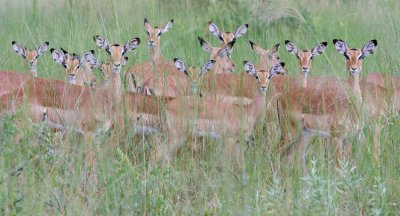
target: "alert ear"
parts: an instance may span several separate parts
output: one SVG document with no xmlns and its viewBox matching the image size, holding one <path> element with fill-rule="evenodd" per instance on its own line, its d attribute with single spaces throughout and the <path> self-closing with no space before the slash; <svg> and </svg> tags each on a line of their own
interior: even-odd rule
<svg viewBox="0 0 400 216">
<path fill-rule="evenodd" d="M 235 40 L 234 40 L 230 42 L 221 48 L 217 53 L 217 55 L 221 57 L 221 58 L 225 56 L 225 55 L 230 56 L 230 55 L 232 51 L 233 45 L 235 44 Z"/>
<path fill-rule="evenodd" d="M 50 42 L 46 42 L 42 44 L 38 47 L 37 52 L 37 57 L 38 57 L 43 54 L 43 53 L 47 51 L 49 43 Z"/>
<path fill-rule="evenodd" d="M 257 54 L 261 56 L 262 55 L 264 55 L 268 52 L 266 51 L 259 45 L 253 42 L 254 41 L 249 41 L 249 43 L 251 47 L 256 53 Z"/>
<path fill-rule="evenodd" d="M 144 26 L 147 32 L 150 33 L 153 29 L 153 28 L 149 22 L 148 21 L 146 17 L 144 20 Z"/>
<path fill-rule="evenodd" d="M 53 48 L 50 49 L 50 50 L 53 60 L 57 63 L 64 66 L 64 63 L 66 58 L 64 53 L 58 51 Z"/>
<path fill-rule="evenodd" d="M 137 38 L 132 38 L 131 40 L 127 41 L 125 45 L 124 46 L 124 51 L 123 55 L 127 52 L 131 51 L 137 48 L 140 43 L 140 38 L 136 37 Z"/>
<path fill-rule="evenodd" d="M 294 44 L 295 43 L 290 42 L 292 41 L 286 40 L 285 41 L 285 45 L 288 52 L 297 56 L 298 52 L 298 50 Z"/>
<path fill-rule="evenodd" d="M 316 45 L 311 51 L 312 57 L 314 57 L 321 54 L 325 51 L 327 44 L 327 42 L 323 42 L 321 43 Z"/>
<path fill-rule="evenodd" d="M 255 67 L 253 63 L 249 61 L 244 61 L 244 68 L 246 72 L 250 75 L 254 75 L 252 76 L 256 75 L 256 72 Z"/>
<path fill-rule="evenodd" d="M 182 72 L 186 75 L 188 75 L 188 73 L 185 66 L 185 63 L 181 60 L 177 58 L 174 58 L 174 62 L 177 69 Z"/>
<path fill-rule="evenodd" d="M 270 71 L 270 75 L 269 78 L 270 78 L 275 75 L 278 74 L 279 74 L 286 69 L 284 69 L 285 63 L 283 62 L 281 62 L 277 64 L 272 67 Z"/>
<path fill-rule="evenodd" d="M 241 26 L 236 30 L 234 38 L 236 39 L 240 37 L 245 34 L 247 30 L 249 25 L 247 24 L 245 24 Z"/>
<path fill-rule="evenodd" d="M 160 34 L 164 34 L 165 33 L 168 31 L 170 31 L 168 30 L 172 27 L 174 20 L 172 19 L 168 22 L 167 22 L 165 26 L 161 28 L 161 30 Z"/>
<path fill-rule="evenodd" d="M 216 60 L 210 60 L 206 62 L 205 62 L 202 67 L 200 74 L 200 75 L 209 71 L 213 68 L 215 61 Z"/>
<path fill-rule="evenodd" d="M 375 40 L 368 41 L 363 47 L 362 50 L 362 54 L 361 58 L 364 58 L 369 55 L 373 53 L 374 53 L 375 50 L 377 46 L 377 40 L 373 39 Z"/>
<path fill-rule="evenodd" d="M 80 57 L 80 62 L 81 64 L 85 62 L 88 62 L 90 66 L 91 67 L 98 68 L 100 66 L 100 62 L 98 60 L 94 55 L 95 54 L 94 50 L 91 50 L 83 54 L 81 58 Z"/>
<path fill-rule="evenodd" d="M 15 52 L 19 55 L 24 58 L 26 58 L 25 54 L 25 50 L 18 42 L 14 41 L 12 41 L 12 46 Z"/>
<path fill-rule="evenodd" d="M 209 21 L 208 24 L 210 33 L 218 38 L 222 41 L 224 41 L 224 40 L 220 31 L 217 25 L 211 21 Z"/>
<path fill-rule="evenodd" d="M 123 67 L 125 64 L 126 66 L 127 60 L 128 62 L 128 57 L 126 56 L 124 56 L 121 63 Z"/>
<path fill-rule="evenodd" d="M 108 50 L 109 46 L 107 40 L 104 38 L 98 35 L 94 36 L 93 38 L 96 44 L 100 49 L 104 49 Z"/>
<path fill-rule="evenodd" d="M 209 44 L 202 38 L 199 35 L 198 38 L 201 48 L 208 53 L 212 53 L 212 52 L 214 48 Z"/>
<path fill-rule="evenodd" d="M 336 49 L 339 53 L 343 54 L 348 50 L 348 46 L 347 43 L 340 39 L 335 39 L 334 38 L 333 43 Z"/>
</svg>

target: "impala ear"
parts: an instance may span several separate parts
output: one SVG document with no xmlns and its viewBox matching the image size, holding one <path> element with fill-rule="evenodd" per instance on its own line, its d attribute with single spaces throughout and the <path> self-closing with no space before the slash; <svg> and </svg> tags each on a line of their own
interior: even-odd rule
<svg viewBox="0 0 400 216">
<path fill-rule="evenodd" d="M 247 30 L 249 25 L 247 24 L 245 24 L 241 26 L 236 30 L 235 34 L 234 38 L 235 37 L 236 40 L 238 38 L 245 34 Z"/>
<path fill-rule="evenodd" d="M 188 73 L 185 66 L 185 63 L 181 60 L 177 58 L 174 58 L 174 62 L 177 69 L 182 72 L 186 75 L 188 75 Z"/>
<path fill-rule="evenodd" d="M 94 36 L 93 38 L 96 44 L 99 48 L 108 50 L 108 47 L 109 49 L 108 43 L 106 39 L 98 35 Z"/>
<path fill-rule="evenodd" d="M 221 58 L 225 56 L 225 55 L 229 57 L 230 57 L 231 52 L 232 52 L 233 45 L 234 45 L 236 40 L 234 40 L 230 42 L 221 48 L 217 53 L 217 55 L 221 57 Z"/>
<path fill-rule="evenodd" d="M 283 73 L 281 72 L 285 71 L 285 67 L 284 69 L 285 63 L 283 62 L 281 62 L 277 64 L 272 67 L 270 71 L 270 75 L 269 78 L 270 78 L 275 75 L 278 74 Z"/>
<path fill-rule="evenodd" d="M 248 61 L 244 61 L 244 68 L 246 72 L 250 75 L 254 75 L 253 76 L 257 73 L 256 72 L 254 64 Z"/>
<path fill-rule="evenodd" d="M 46 42 L 42 44 L 38 47 L 37 52 L 37 57 L 38 57 L 43 54 L 43 53 L 47 51 L 49 43 L 50 42 Z"/>
<path fill-rule="evenodd" d="M 264 55 L 268 52 L 264 50 L 261 46 L 257 44 L 252 41 L 249 41 L 251 47 L 255 52 L 257 54 L 261 56 L 262 55 Z"/>
<path fill-rule="evenodd" d="M 312 57 L 314 57 L 321 54 L 325 51 L 327 44 L 327 42 L 323 42 L 321 43 L 316 45 L 311 51 Z"/>
<path fill-rule="evenodd" d="M 298 52 L 298 50 L 294 44 L 290 41 L 289 40 L 285 40 L 285 46 L 288 52 L 297 56 Z"/>
<path fill-rule="evenodd" d="M 161 28 L 161 30 L 160 34 L 164 34 L 165 33 L 172 27 L 174 20 L 172 19 L 168 22 L 167 22 L 165 26 Z"/>
<path fill-rule="evenodd" d="M 81 58 L 80 59 L 81 64 L 85 62 L 88 62 L 91 68 L 96 68 L 100 67 L 100 63 L 96 57 L 93 55 L 95 54 L 94 50 L 91 50 L 83 54 Z"/>
<path fill-rule="evenodd" d="M 61 50 L 64 55 L 68 55 L 68 52 L 61 47 L 60 48 Z"/>
<path fill-rule="evenodd" d="M 124 56 L 121 63 L 123 67 L 125 64 L 126 66 L 127 60 L 128 62 L 128 57 L 126 56 Z"/>
<path fill-rule="evenodd" d="M 211 34 L 217 37 L 222 41 L 224 41 L 224 40 L 220 31 L 217 25 L 211 21 L 208 22 L 209 28 L 209 30 Z"/>
<path fill-rule="evenodd" d="M 57 63 L 61 65 L 64 65 L 65 59 L 65 54 L 56 50 L 53 48 L 50 49 L 50 50 L 53 60 Z"/>
<path fill-rule="evenodd" d="M 199 35 L 198 38 L 201 48 L 208 53 L 212 53 L 212 52 L 214 48 L 209 44 L 202 38 Z"/>
<path fill-rule="evenodd" d="M 373 53 L 377 46 L 377 40 L 374 39 L 374 40 L 369 41 L 363 46 L 362 50 L 362 54 L 361 58 L 364 58 L 369 55 Z"/>
<path fill-rule="evenodd" d="M 144 25 L 147 31 L 148 32 L 149 32 L 153 29 L 151 25 L 148 21 L 146 17 L 144 20 Z"/>
<path fill-rule="evenodd" d="M 25 50 L 18 42 L 14 41 L 12 41 L 12 46 L 15 52 L 19 55 L 24 58 L 26 58 L 25 54 Z"/>
<path fill-rule="evenodd" d="M 125 53 L 133 50 L 137 48 L 137 47 L 140 43 L 140 38 L 136 38 L 138 37 L 134 38 L 133 38 L 127 42 L 126 43 L 124 46 L 124 53 L 122 54 L 126 54 Z"/>
<path fill-rule="evenodd" d="M 334 38 L 333 43 L 337 51 L 342 54 L 345 54 L 348 49 L 348 47 L 347 42 L 346 44 L 343 40 L 339 39 L 335 39 Z"/>
<path fill-rule="evenodd" d="M 209 71 L 212 69 L 215 63 L 215 60 L 210 60 L 206 62 L 205 62 L 202 67 L 200 74 L 200 75 Z"/>
</svg>

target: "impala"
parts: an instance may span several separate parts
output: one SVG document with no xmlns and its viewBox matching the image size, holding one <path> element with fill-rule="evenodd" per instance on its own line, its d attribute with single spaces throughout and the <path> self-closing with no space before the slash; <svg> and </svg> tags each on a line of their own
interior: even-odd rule
<svg viewBox="0 0 400 216">
<path fill-rule="evenodd" d="M 305 167 L 305 157 L 310 135 L 316 132 L 319 134 L 328 136 L 335 145 L 335 151 L 337 160 L 343 159 L 343 150 L 346 156 L 349 156 L 351 148 L 349 144 L 343 149 L 344 138 L 350 134 L 358 134 L 361 128 L 362 121 L 361 117 L 362 107 L 362 102 L 361 91 L 359 83 L 359 74 L 361 70 L 362 63 L 362 59 L 368 55 L 372 54 L 377 44 L 376 40 L 372 40 L 366 43 L 362 49 L 349 49 L 346 43 L 341 40 L 334 40 L 334 44 L 337 50 L 347 58 L 347 69 L 350 74 L 349 79 L 343 82 L 339 81 L 326 80 L 323 82 L 309 82 L 306 89 L 296 83 L 293 79 L 280 77 L 275 77 L 274 83 L 275 91 L 281 93 L 280 101 L 281 107 L 280 117 L 282 153 L 288 154 L 289 159 L 294 151 L 289 149 L 284 145 L 290 145 L 300 132 L 302 135 L 301 143 L 293 146 L 299 149 L 303 165 Z"/>
<path fill-rule="evenodd" d="M 235 65 L 230 57 L 230 53 L 232 52 L 233 45 L 235 44 L 235 40 L 234 40 L 219 48 L 213 47 L 202 38 L 198 36 L 198 40 L 202 49 L 208 53 L 210 54 L 210 58 L 211 60 L 215 60 L 215 63 L 213 71 L 214 74 L 219 74 L 228 73 L 228 74 L 236 70 L 236 66 Z"/>
<path fill-rule="evenodd" d="M 129 68 L 128 69 L 126 74 L 127 90 L 131 92 L 135 92 L 137 88 L 142 86 L 145 80 L 152 76 L 157 76 L 162 73 L 172 71 L 174 70 L 172 62 L 164 62 L 161 51 L 161 36 L 165 33 L 169 31 L 173 24 L 174 20 L 172 19 L 160 28 L 154 27 L 150 24 L 146 18 L 144 20 L 144 25 L 146 32 L 148 36 L 148 47 L 150 60 L 142 63 L 137 64 Z"/>
<path fill-rule="evenodd" d="M 19 55 L 25 60 L 28 71 L 29 72 L 30 72 L 33 77 L 37 77 L 37 60 L 43 53 L 47 51 L 49 43 L 50 42 L 46 42 L 40 45 L 37 50 L 30 50 L 25 48 L 24 49 L 22 45 L 15 41 L 12 41 L 12 46 L 15 52 Z"/>
<path fill-rule="evenodd" d="M 101 72 L 102 80 L 99 85 L 100 88 L 108 88 L 110 85 L 110 77 L 112 76 L 111 71 L 112 69 L 110 63 L 108 63 L 100 62 L 100 66 L 98 67 L 100 72 Z M 123 67 L 126 63 L 128 59 L 128 57 L 126 56 L 124 56 L 122 61 L 121 63 Z"/>
<path fill-rule="evenodd" d="M 109 45 L 106 39 L 98 35 L 93 37 L 96 44 L 100 49 L 104 49 L 110 56 L 109 65 L 111 73 L 110 76 L 110 88 L 112 89 L 112 93 L 116 102 L 116 104 L 120 104 L 122 97 L 122 90 L 121 71 L 122 63 L 126 62 L 125 55 L 129 52 L 137 48 L 140 43 L 140 39 L 136 37 L 129 40 L 123 45 L 119 44 L 115 44 Z"/>
<path fill-rule="evenodd" d="M 166 112 L 168 132 L 168 144 L 164 146 L 158 146 L 156 153 L 156 159 L 161 162 L 168 163 L 176 151 L 184 141 L 188 138 L 189 134 L 196 136 L 207 136 L 217 138 L 225 138 L 227 148 L 230 154 L 236 151 L 238 165 L 241 166 L 241 147 L 236 143 L 242 133 L 247 139 L 252 132 L 256 121 L 265 107 L 266 99 L 266 94 L 271 76 L 282 70 L 284 63 L 280 63 L 276 65 L 268 72 L 264 70 L 260 70 L 256 71 L 253 64 L 249 62 L 245 62 L 245 71 L 254 77 L 253 85 L 257 85 L 257 93 L 253 99 L 253 103 L 249 105 L 241 105 L 226 103 L 221 103 L 217 101 L 193 96 L 183 97 L 177 98 L 166 105 Z"/>
<path fill-rule="evenodd" d="M 300 83 L 301 81 L 303 87 L 307 87 L 307 78 L 309 71 L 311 68 L 311 63 L 313 58 L 323 53 L 324 52 L 327 45 L 327 42 L 323 42 L 316 45 L 313 49 L 309 50 L 303 50 L 299 51 L 296 47 L 291 41 L 287 40 L 285 42 L 287 51 L 292 54 L 296 56 L 299 61 L 298 75 L 300 76 Z"/>
<path fill-rule="evenodd" d="M 222 43 L 221 46 L 223 46 L 233 41 L 242 36 L 246 33 L 247 30 L 249 25 L 247 24 L 241 25 L 243 26 L 238 27 L 235 33 L 227 32 L 221 32 L 219 29 L 219 28 L 214 22 L 210 21 L 209 20 L 208 25 L 210 33 L 220 39 Z"/>
<path fill-rule="evenodd" d="M 50 50 L 53 60 L 65 68 L 66 78 L 70 84 L 87 85 L 93 87 L 96 85 L 96 79 L 93 73 L 92 68 L 99 68 L 99 61 L 95 58 L 93 49 L 83 54 L 82 57 L 74 53 L 72 55 L 62 48 L 60 52 L 52 47 Z"/>
<path fill-rule="evenodd" d="M 274 45 L 271 49 L 267 50 L 264 50 L 261 46 L 257 44 L 252 41 L 249 41 L 251 47 L 254 52 L 258 55 L 259 55 L 259 62 L 256 66 L 256 68 L 264 68 L 262 69 L 270 68 L 274 65 L 279 64 L 277 63 L 281 62 L 277 52 L 280 45 L 281 44 L 278 44 Z"/>
</svg>

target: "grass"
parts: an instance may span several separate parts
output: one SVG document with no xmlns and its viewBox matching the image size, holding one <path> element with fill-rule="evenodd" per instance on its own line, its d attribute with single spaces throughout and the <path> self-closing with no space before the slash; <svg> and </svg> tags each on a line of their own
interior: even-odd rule
<svg viewBox="0 0 400 216">
<path fill-rule="evenodd" d="M 259 125 L 248 145 L 245 159 L 247 175 L 235 172 L 222 154 L 223 145 L 217 141 L 205 139 L 202 143 L 203 149 L 194 155 L 184 146 L 169 168 L 153 167 L 147 163 L 148 155 L 155 144 L 143 142 L 136 137 L 120 138 L 116 148 L 111 148 L 114 136 L 119 136 L 118 130 L 95 138 L 92 143 L 84 143 L 80 137 L 70 133 L 66 140 L 49 132 L 47 128 L 30 123 L 22 109 L 14 115 L 1 117 L 0 125 L 0 213 L 4 215 L 52 215 L 57 214 L 80 215 L 136 215 L 140 214 L 159 215 L 183 214 L 212 215 L 393 215 L 400 211 L 400 163 L 398 159 L 400 136 L 396 135 L 400 128 L 400 117 L 396 114 L 388 114 L 385 121 L 368 123 L 363 130 L 367 141 L 365 147 L 355 141 L 351 161 L 342 163 L 340 168 L 335 168 L 334 161 L 328 158 L 324 147 L 326 140 L 315 139 L 308 152 L 308 174 L 303 175 L 298 164 L 290 165 L 284 160 L 280 161 L 277 156 L 279 134 L 276 119 L 264 119 Z M 79 54 L 95 48 L 97 57 L 104 61 L 109 57 L 105 52 L 96 48 L 92 37 L 98 34 L 107 37 L 110 43 L 123 43 L 136 36 L 142 38 L 142 44 L 130 54 L 126 68 L 147 59 L 143 21 L 146 16 L 153 25 L 160 25 L 172 18 L 176 21 L 171 30 L 161 37 L 164 58 L 171 59 L 177 56 L 192 65 L 201 65 L 209 57 L 198 45 L 197 36 L 201 36 L 216 46 L 220 42 L 208 33 L 206 26 L 207 21 L 212 20 L 223 30 L 232 31 L 244 23 L 249 23 L 249 30 L 235 45 L 232 57 L 240 69 L 242 60 L 258 61 L 256 54 L 249 48 L 248 40 L 252 40 L 266 49 L 289 38 L 300 49 L 309 49 L 319 42 L 328 41 L 327 52 L 315 59 L 309 76 L 332 75 L 344 78 L 348 75 L 345 71 L 345 60 L 332 46 L 332 39 L 341 38 L 358 49 L 368 40 L 376 38 L 378 42 L 377 52 L 365 59 L 362 74 L 377 71 L 388 74 L 399 75 L 399 15 L 396 9 L 400 7 L 400 2 L 392 0 L 345 1 L 338 0 L 327 3 L 315 0 L 285 0 L 286 4 L 282 5 L 273 0 L 253 1 L 240 0 L 228 1 L 168 1 L 90 0 L 86 1 L 66 0 L 0 0 L 0 54 L 2 70 L 25 71 L 23 60 L 11 49 L 11 41 L 15 40 L 32 49 L 47 40 L 54 49 L 60 47 Z M 47 53 L 39 59 L 38 72 L 41 77 L 64 79 L 63 69 Z M 96 151 L 98 190 L 86 182 L 86 174 L 90 168 L 84 165 L 85 145 L 92 145 Z M 384 124 L 381 140 L 381 154 L 378 165 L 372 159 L 372 133 L 379 124 Z M 281 46 L 279 53 L 292 75 L 296 76 L 297 60 Z M 23 133 L 22 141 L 16 144 L 14 137 Z"/>
</svg>

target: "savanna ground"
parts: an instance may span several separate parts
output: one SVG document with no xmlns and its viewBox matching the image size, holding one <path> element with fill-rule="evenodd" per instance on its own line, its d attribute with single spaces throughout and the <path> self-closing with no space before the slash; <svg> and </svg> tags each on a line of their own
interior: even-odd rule
<svg viewBox="0 0 400 216">
<path fill-rule="evenodd" d="M 354 138 L 351 162 L 344 162 L 337 169 L 325 149 L 326 140 L 315 138 L 310 146 L 307 161 L 307 174 L 303 175 L 299 164 L 290 164 L 278 158 L 278 146 L 279 132 L 276 118 L 264 119 L 258 126 L 249 142 L 241 142 L 248 147 L 245 157 L 245 174 L 235 171 L 223 153 L 223 143 L 206 139 L 201 141 L 203 148 L 194 155 L 185 145 L 168 168 L 156 167 L 148 164 L 148 157 L 154 143 L 147 143 L 131 135 L 114 143 L 112 138 L 119 135 L 118 129 L 94 138 L 93 143 L 85 143 L 78 135 L 68 134 L 66 141 L 52 134 L 45 127 L 33 124 L 26 118 L 23 109 L 13 116 L 2 116 L 0 123 L 0 215 L 52 215 L 57 214 L 80 215 L 137 215 L 141 214 L 158 215 L 182 214 L 215 215 L 392 215 L 400 213 L 400 177 L 399 142 L 400 117 L 396 114 L 388 114 L 385 120 L 368 122 L 363 129 L 367 145 L 362 145 Z M 115 0 L 89 0 L 85 1 L 69 0 L 1 0 L 0 17 L 0 48 L 1 70 L 25 71 L 22 59 L 13 52 L 10 41 L 16 40 L 31 49 L 48 40 L 53 48 L 62 47 L 71 52 L 80 53 L 95 48 L 97 57 L 105 62 L 108 58 L 107 53 L 96 48 L 92 38 L 96 34 L 107 37 L 110 43 L 124 43 L 132 37 L 141 37 L 142 43 L 136 50 L 128 54 L 129 58 L 126 68 L 147 59 L 146 36 L 142 21 L 146 16 L 153 25 L 160 25 L 172 18 L 176 21 L 171 30 L 161 37 L 164 59 L 179 57 L 189 64 L 200 65 L 208 59 L 208 55 L 198 45 L 197 36 L 201 36 L 216 46 L 221 43 L 207 31 L 206 22 L 212 20 L 223 30 L 230 31 L 247 22 L 250 26 L 248 32 L 236 42 L 232 56 L 241 72 L 243 59 L 258 62 L 258 57 L 250 48 L 247 40 L 252 40 L 267 49 L 281 42 L 279 54 L 289 70 L 290 75 L 297 76 L 297 59 L 285 51 L 283 40 L 290 39 L 301 49 L 309 49 L 319 42 L 328 41 L 326 53 L 314 59 L 310 76 L 331 75 L 343 78 L 349 76 L 345 69 L 345 59 L 333 48 L 332 39 L 337 38 L 343 39 L 352 47 L 360 48 L 366 41 L 377 38 L 378 42 L 377 52 L 364 60 L 362 76 L 369 72 L 378 71 L 399 76 L 399 14 L 400 2 L 395 0 L 336 0 L 326 1 L 310 0 L 300 1 L 292 0 L 176 1 L 151 0 L 147 1 Z M 96 152 L 98 184 L 95 189 L 86 183 L 85 145 L 92 145 Z M 54 62 L 48 52 L 39 59 L 38 72 L 41 77 L 64 79 L 63 68 Z M 372 155 L 373 130 L 383 123 L 380 144 L 381 155 L 378 162 L 374 162 Z M 16 143 L 14 137 L 18 134 L 23 134 L 22 142 Z M 165 142 L 166 136 L 157 138 L 155 142 Z"/>
</svg>

